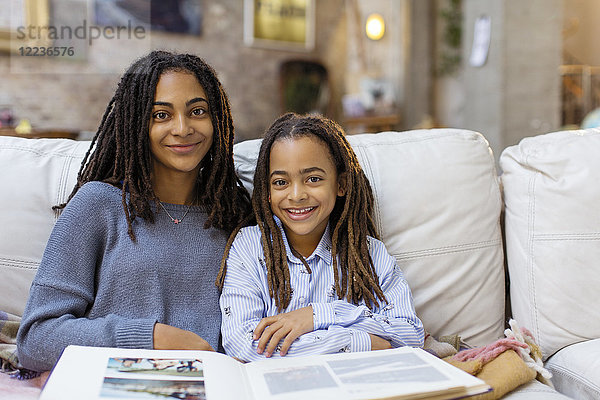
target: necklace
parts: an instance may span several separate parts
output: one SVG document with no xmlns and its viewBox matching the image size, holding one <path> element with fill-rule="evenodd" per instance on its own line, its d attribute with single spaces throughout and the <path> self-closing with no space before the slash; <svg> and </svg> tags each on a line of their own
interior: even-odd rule
<svg viewBox="0 0 600 400">
<path fill-rule="evenodd" d="M 188 207 L 186 211 L 182 217 L 177 219 L 178 218 L 173 218 L 171 215 L 161 202 L 159 200 L 159 203 L 162 208 L 166 213 L 172 221 L 174 224 L 178 224 L 182 222 L 183 220 L 187 215 L 190 210 L 191 206 L 191 203 Z"/>
</svg>

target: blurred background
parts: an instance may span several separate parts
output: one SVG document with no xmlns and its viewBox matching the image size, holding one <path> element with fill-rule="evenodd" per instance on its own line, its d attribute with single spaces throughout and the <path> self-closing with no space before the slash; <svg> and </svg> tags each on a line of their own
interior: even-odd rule
<svg viewBox="0 0 600 400">
<path fill-rule="evenodd" d="M 0 133 L 8 134 L 89 139 L 96 129 L 123 71 L 134 59 L 156 48 L 197 54 L 215 68 L 230 97 L 238 141 L 260 137 L 272 121 L 284 111 L 323 113 L 339 122 L 348 134 L 421 128 L 452 127 L 471 129 L 484 133 L 496 154 L 525 137 L 558 130 L 600 125 L 600 55 L 600 0 L 160 0 L 0 0 Z"/>
</svg>

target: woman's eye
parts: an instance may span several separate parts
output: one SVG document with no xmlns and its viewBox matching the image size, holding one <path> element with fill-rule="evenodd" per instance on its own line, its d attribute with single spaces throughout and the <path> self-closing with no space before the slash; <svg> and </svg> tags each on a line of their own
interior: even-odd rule
<svg viewBox="0 0 600 400">
<path fill-rule="evenodd" d="M 197 108 L 193 110 L 192 111 L 192 115 L 197 116 L 201 116 L 205 114 L 206 114 L 206 110 L 205 110 L 201 108 Z"/>
<path fill-rule="evenodd" d="M 167 113 L 163 111 L 159 111 L 159 112 L 154 113 L 154 118 L 158 120 L 163 120 L 167 118 L 168 116 L 168 114 Z"/>
<path fill-rule="evenodd" d="M 313 176 L 315 177 L 310 177 L 309 176 L 308 181 L 312 183 L 316 183 L 322 180 L 321 179 L 320 177 Z"/>
<path fill-rule="evenodd" d="M 274 186 L 284 186 L 286 184 L 285 180 L 279 179 L 272 182 L 273 187 Z"/>
</svg>

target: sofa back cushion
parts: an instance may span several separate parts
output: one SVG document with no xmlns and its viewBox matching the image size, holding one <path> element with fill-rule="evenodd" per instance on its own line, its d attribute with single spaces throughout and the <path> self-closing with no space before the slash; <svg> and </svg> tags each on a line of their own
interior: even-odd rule
<svg viewBox="0 0 600 400">
<path fill-rule="evenodd" d="M 0 226 L 0 310 L 21 316 L 26 303 L 31 282 L 36 272 L 49 236 L 58 215 L 51 207 L 66 200 L 74 187 L 82 159 L 91 142 L 80 142 L 64 139 L 30 139 L 10 137 L 0 137 L 0 185 L 1 189 L 0 202 L 0 214 L 3 218 Z"/>
<path fill-rule="evenodd" d="M 510 294 L 513 315 L 520 324 L 529 328 L 538 340 L 545 358 L 569 344 L 600 337 L 600 167 L 600 128 L 581 131 L 564 131 L 523 139 L 518 145 L 507 148 L 500 157 L 506 212 L 505 220 L 507 255 L 511 287 Z"/>
<path fill-rule="evenodd" d="M 381 237 L 389 253 L 395 257 L 411 286 L 417 311 L 427 330 L 435 336 L 458 333 L 467 342 L 474 345 L 488 344 L 501 336 L 504 328 L 504 274 L 501 232 L 499 221 L 502 206 L 499 185 L 493 157 L 486 141 L 480 134 L 471 131 L 451 129 L 437 129 L 347 136 L 372 186 L 375 196 L 375 217 Z M 237 172 L 248 189 L 252 190 L 252 178 L 260 144 L 260 139 L 235 144 L 234 150 Z"/>
<path fill-rule="evenodd" d="M 375 214 L 379 230 L 389 252 L 395 256 L 412 288 L 417 310 L 428 331 L 434 335 L 458 333 L 468 342 L 474 345 L 487 344 L 502 335 L 504 315 L 504 277 L 501 235 L 499 224 L 501 205 L 498 182 L 492 156 L 486 140 L 478 133 L 462 130 L 442 129 L 358 135 L 348 137 L 372 185 L 376 199 Z M 0 184 L 3 189 L 0 198 L 0 207 L 3 222 L 0 227 L 0 309 L 21 316 L 27 299 L 29 287 L 40 260 L 49 235 L 57 217 L 51 206 L 65 201 L 74 186 L 78 169 L 90 143 L 55 139 L 47 140 L 0 137 Z M 253 140 L 236 144 L 234 149 L 237 172 L 247 187 L 251 188 L 260 140 Z"/>
</svg>

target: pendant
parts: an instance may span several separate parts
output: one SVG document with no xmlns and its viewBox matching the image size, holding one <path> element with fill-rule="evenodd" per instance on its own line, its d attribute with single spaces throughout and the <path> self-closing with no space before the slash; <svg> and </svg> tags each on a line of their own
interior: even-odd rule
<svg viewBox="0 0 600 400">
<path fill-rule="evenodd" d="M 179 219 L 175 219 L 172 221 L 176 224 L 179 224 L 181 221 Z"/>
</svg>

